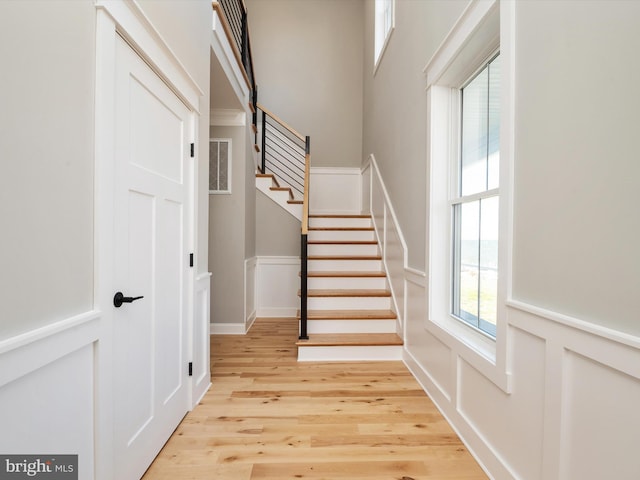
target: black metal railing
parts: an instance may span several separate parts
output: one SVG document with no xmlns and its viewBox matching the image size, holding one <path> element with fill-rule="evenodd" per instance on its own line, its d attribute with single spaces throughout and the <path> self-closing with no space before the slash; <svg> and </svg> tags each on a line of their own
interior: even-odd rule
<svg viewBox="0 0 640 480">
<path fill-rule="evenodd" d="M 305 188 L 305 173 L 306 139 L 273 114 L 258 104 L 260 123 L 259 128 L 261 139 L 261 159 L 259 167 L 262 173 L 272 173 L 280 183 L 284 183 L 290 187 L 295 199 L 302 199 Z"/>
<path fill-rule="evenodd" d="M 250 89 L 254 92 L 256 85 L 252 58 L 246 9 L 242 0 L 217 0 L 214 4 L 214 9 L 218 5 L 221 7 L 223 15 L 228 25 L 230 36 L 230 40 L 239 55 L 238 59 L 244 69 Z"/>
<path fill-rule="evenodd" d="M 308 317 L 307 305 L 308 291 L 307 287 L 308 279 L 308 239 L 309 217 L 310 157 L 310 138 L 308 135 L 305 140 L 305 187 L 303 197 L 303 214 L 301 224 L 301 300 L 300 317 L 299 340 L 308 339 L 307 323 Z"/>
</svg>

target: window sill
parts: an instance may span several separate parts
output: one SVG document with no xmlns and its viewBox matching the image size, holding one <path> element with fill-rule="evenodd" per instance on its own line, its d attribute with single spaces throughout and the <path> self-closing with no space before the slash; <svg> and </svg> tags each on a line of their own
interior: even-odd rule
<svg viewBox="0 0 640 480">
<path fill-rule="evenodd" d="M 430 319 L 425 322 L 425 330 L 449 347 L 457 356 L 476 370 L 507 394 L 511 393 L 511 375 L 498 365 L 497 358 L 497 342 L 483 333 L 447 314 L 438 316 L 434 319 Z"/>
</svg>

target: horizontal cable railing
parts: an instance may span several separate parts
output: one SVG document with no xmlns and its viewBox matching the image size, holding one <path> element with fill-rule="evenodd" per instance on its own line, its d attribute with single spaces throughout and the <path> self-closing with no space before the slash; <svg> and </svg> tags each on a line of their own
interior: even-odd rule
<svg viewBox="0 0 640 480">
<path fill-rule="evenodd" d="M 258 167 L 263 174 L 272 174 L 277 179 L 279 184 L 289 186 L 295 199 L 302 202 L 301 238 L 300 307 L 300 319 L 299 340 L 308 339 L 307 325 L 308 241 L 309 213 L 310 159 L 310 136 L 304 137 L 275 115 L 256 102 L 256 115 L 260 112 L 260 124 L 259 129 L 261 136 L 261 161 Z"/>
<path fill-rule="evenodd" d="M 258 103 L 257 108 L 260 112 L 261 152 L 261 160 L 259 166 L 260 171 L 264 174 L 270 173 L 274 175 L 280 183 L 284 183 L 292 189 L 292 193 L 295 199 L 301 200 L 304 194 L 305 186 L 305 178 L 306 138 L 301 135 L 272 113 Z"/>
<path fill-rule="evenodd" d="M 242 0 L 214 0 L 212 3 L 214 10 L 218 12 L 223 22 L 223 26 L 238 62 L 242 66 L 244 75 L 248 85 L 251 90 L 255 92 L 256 86 L 250 42 L 246 8 Z"/>
</svg>

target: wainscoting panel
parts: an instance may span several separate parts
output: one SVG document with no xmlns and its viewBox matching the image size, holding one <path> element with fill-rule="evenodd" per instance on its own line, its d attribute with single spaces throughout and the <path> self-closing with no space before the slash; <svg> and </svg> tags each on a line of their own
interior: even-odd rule
<svg viewBox="0 0 640 480">
<path fill-rule="evenodd" d="M 384 234 L 385 238 L 384 261 L 395 304 L 395 310 L 398 316 L 401 331 L 403 331 L 405 312 L 405 252 L 399 232 L 399 228 L 390 212 L 389 208 L 385 206 L 385 213 Z"/>
<path fill-rule="evenodd" d="M 256 313 L 258 317 L 295 317 L 300 304 L 297 293 L 300 287 L 300 259 L 296 257 L 258 257 L 256 272 Z"/>
<path fill-rule="evenodd" d="M 640 439 L 640 338 L 511 299 L 506 302 L 506 372 L 501 373 L 488 357 L 469 353 L 471 348 L 464 340 L 444 329 L 431 327 L 428 318 L 428 279 L 426 274 L 401 263 L 406 254 L 400 227 L 393 220 L 393 208 L 388 200 L 373 155 L 362 171 L 370 177 L 369 209 L 373 216 L 396 301 L 404 316 L 405 363 L 491 478 L 532 480 L 563 479 L 598 480 L 603 478 L 640 479 L 640 456 L 636 452 Z"/>
<path fill-rule="evenodd" d="M 95 353 L 98 337 L 99 312 L 92 311 L 0 343 L 0 423 L 2 430 L 0 437 L 0 451 L 5 454 L 79 454 L 79 478 L 93 479 L 95 439 L 94 427 L 95 411 Z"/>
<path fill-rule="evenodd" d="M 570 350 L 565 350 L 563 371 L 564 385 L 562 408 L 564 415 L 562 419 L 560 478 L 608 478 L 625 479 L 640 478 L 640 457 L 637 452 L 640 441 L 640 383 L 639 379 L 609 366 Z"/>
<path fill-rule="evenodd" d="M 360 168 L 335 168 L 311 167 L 310 178 L 310 210 L 312 214 L 360 214 L 362 210 L 361 201 L 362 197 L 361 172 Z"/>
<path fill-rule="evenodd" d="M 245 260 L 245 316 L 244 314 L 245 322 L 245 330 L 248 331 L 248 330 L 256 319 L 256 283 L 257 261 L 257 257 L 252 257 L 252 258 Z"/>
<path fill-rule="evenodd" d="M 210 341 L 209 330 L 210 308 L 210 283 L 211 273 L 206 273 L 196 278 L 194 323 L 193 348 L 192 356 L 193 368 L 193 381 L 191 397 L 191 407 L 193 408 L 207 391 L 210 385 Z"/>
</svg>

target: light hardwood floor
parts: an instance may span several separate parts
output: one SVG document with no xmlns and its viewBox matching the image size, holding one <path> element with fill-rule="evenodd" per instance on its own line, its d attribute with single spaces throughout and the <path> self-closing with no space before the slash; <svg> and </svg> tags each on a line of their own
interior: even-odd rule
<svg viewBox="0 0 640 480">
<path fill-rule="evenodd" d="M 372 480 L 483 479 L 487 477 L 403 364 L 399 362 L 353 363 L 297 363 L 296 356 L 297 323 L 295 319 L 258 319 L 246 336 L 211 336 L 212 387 L 197 407 L 187 415 L 144 476 L 144 480 L 220 479 L 225 480 L 284 480 L 293 479 L 320 480 Z"/>
</svg>

